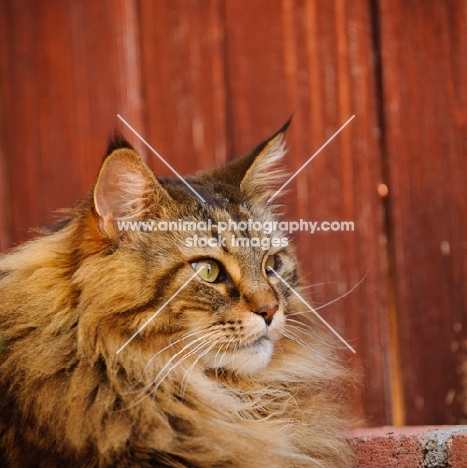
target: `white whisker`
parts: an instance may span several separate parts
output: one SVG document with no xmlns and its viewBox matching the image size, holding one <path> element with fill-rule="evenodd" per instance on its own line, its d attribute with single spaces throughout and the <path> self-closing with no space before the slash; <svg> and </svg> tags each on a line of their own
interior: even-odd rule
<svg viewBox="0 0 467 468">
<path fill-rule="evenodd" d="M 214 369 L 217 369 L 217 360 L 219 353 L 225 345 L 226 349 L 227 349 L 230 342 L 229 340 L 229 342 L 222 344 L 219 348 L 214 358 L 214 363 L 213 365 Z M 219 361 L 222 362 L 222 361 L 223 360 Z"/>
<path fill-rule="evenodd" d="M 321 338 L 318 333 L 317 334 L 313 327 L 308 326 L 302 322 L 293 319 L 287 318 L 287 326 L 289 327 L 293 327 L 298 328 L 298 326 L 308 335 L 313 337 L 314 338 L 319 339 Z M 290 323 L 294 323 L 298 325 L 290 325 Z"/>
<path fill-rule="evenodd" d="M 296 325 L 292 325 L 288 324 L 288 329 L 292 328 L 307 336 L 311 337 L 314 341 L 322 343 L 326 345 L 338 349 L 342 348 L 338 343 L 332 342 L 319 334 L 315 332 L 316 331 L 305 326 L 301 323 L 297 321 L 294 321 L 301 326 Z"/>
<path fill-rule="evenodd" d="M 336 345 L 317 332 L 314 327 L 317 326 L 324 328 L 320 323 L 313 323 L 310 318 L 310 323 L 312 323 L 313 327 L 310 327 L 300 321 L 288 318 L 287 321 L 287 328 L 293 328 L 310 337 L 315 341 L 337 348 L 341 348 L 336 343 Z M 298 325 L 291 325 L 290 322 L 297 324 Z"/>
<path fill-rule="evenodd" d="M 166 369 L 170 366 L 175 359 L 188 348 L 198 341 L 203 340 L 211 336 L 217 332 L 217 329 L 203 336 L 191 341 L 190 343 L 185 346 L 179 351 L 169 359 L 169 360 L 162 368 L 156 376 L 152 381 L 152 383 L 155 383 Z M 200 345 L 198 345 L 193 349 L 189 353 L 182 357 L 182 359 L 186 359 L 188 357 L 196 350 L 197 350 Z M 179 360 L 176 365 L 183 361 Z M 175 367 L 171 367 L 171 371 L 172 369 Z M 201 346 L 204 344 L 202 342 Z M 211 341 L 213 340 L 208 340 Z"/>
<path fill-rule="evenodd" d="M 234 348 L 232 352 L 232 368 L 235 369 L 236 369 L 235 365 L 234 364 L 234 360 L 236 356 L 237 348 L 239 344 L 238 340 L 235 344 Z"/>
<path fill-rule="evenodd" d="M 213 339 L 214 343 L 201 353 L 192 364 L 185 373 L 182 381 L 180 393 L 180 397 L 183 399 L 185 394 L 186 388 L 188 384 L 188 380 L 189 376 L 197 363 L 198 363 L 200 359 L 214 348 L 216 344 L 215 339 L 214 341 Z"/>
<path fill-rule="evenodd" d="M 124 409 L 128 410 L 136 406 L 141 403 L 144 399 L 149 397 L 155 394 L 162 383 L 169 374 L 173 370 L 184 361 L 193 355 L 199 349 L 213 341 L 214 340 L 208 340 L 208 343 L 202 343 L 198 345 L 187 353 L 183 357 L 167 370 L 166 369 L 173 359 L 177 357 L 181 352 L 185 350 L 186 346 L 179 352 L 171 358 L 161 370 L 153 381 L 144 388 L 149 388 L 153 385 L 155 386 L 151 391 L 147 393 L 141 398 L 129 406 Z M 157 380 L 165 369 L 166 370 L 165 375 L 163 375 L 157 383 Z"/>
<path fill-rule="evenodd" d="M 189 337 L 195 335 L 199 332 L 201 332 L 207 330 L 205 326 L 196 329 L 185 335 L 173 342 L 163 348 L 154 354 L 149 360 L 142 372 L 141 375 L 140 379 L 143 379 L 144 374 L 147 370 L 150 365 L 155 358 L 155 357 L 168 349 L 173 346 L 174 346 Z"/>
<path fill-rule="evenodd" d="M 330 281 L 328 282 L 315 283 L 305 286 L 300 286 L 299 289 L 301 290 L 315 288 L 332 284 L 335 284 L 339 282 L 335 281 Z"/>
<path fill-rule="evenodd" d="M 144 392 L 151 387 L 160 375 L 171 363 L 175 358 L 187 349 L 197 342 L 206 338 L 211 335 L 215 334 L 217 331 L 217 329 L 206 334 L 191 341 L 183 347 L 183 348 L 170 358 L 168 362 L 164 365 L 155 378 L 138 390 L 125 392 L 124 394 L 127 395 Z"/>
<path fill-rule="evenodd" d="M 316 308 L 315 309 L 315 310 L 319 310 L 332 304 L 344 298 L 353 292 L 366 278 L 369 272 L 369 268 L 364 276 L 349 290 L 340 296 L 335 299 L 328 302 Z"/>
<path fill-rule="evenodd" d="M 344 298 L 353 292 L 356 288 L 360 286 L 361 284 L 366 278 L 369 272 L 369 270 L 367 270 L 367 271 L 363 277 L 350 289 L 343 294 L 332 300 L 319 306 L 315 307 L 312 309 L 311 308 L 305 311 L 300 311 L 289 314 L 287 315 L 290 316 L 298 315 L 300 314 L 313 313 L 314 309 L 315 312 L 328 306 Z"/>
<path fill-rule="evenodd" d="M 276 343 L 276 344 L 279 350 L 283 357 L 285 357 L 284 351 L 281 345 L 280 341 L 279 341 L 277 342 Z"/>
<path fill-rule="evenodd" d="M 310 345 L 300 338 L 291 332 L 286 332 L 285 331 L 284 336 L 301 345 L 309 351 L 313 353 L 316 351 L 310 346 Z"/>
<path fill-rule="evenodd" d="M 191 350 L 168 369 L 162 377 L 157 382 L 157 378 L 161 373 L 161 371 L 153 382 L 154 386 L 155 385 L 154 389 L 149 394 L 154 394 L 168 375 L 175 369 L 183 362 L 188 359 L 205 346 L 210 344 L 214 342 L 214 347 L 215 343 L 215 339 L 211 339 L 197 345 L 195 348 Z M 165 367 L 168 365 L 164 366 Z"/>
</svg>

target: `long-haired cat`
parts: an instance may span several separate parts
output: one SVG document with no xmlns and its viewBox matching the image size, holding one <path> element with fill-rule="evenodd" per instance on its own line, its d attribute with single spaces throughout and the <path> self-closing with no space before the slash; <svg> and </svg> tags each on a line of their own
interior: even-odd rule
<svg viewBox="0 0 467 468">
<path fill-rule="evenodd" d="M 345 434 L 350 425 L 353 379 L 336 356 L 336 343 L 304 308 L 290 288 L 300 288 L 301 281 L 294 251 L 280 230 L 266 235 L 262 229 L 239 230 L 231 223 L 229 232 L 220 233 L 215 224 L 223 221 L 267 223 L 277 219 L 277 206 L 266 202 L 278 183 L 277 163 L 284 154 L 283 135 L 287 125 L 264 142 L 226 166 L 204 171 L 186 179 L 197 195 L 178 178 L 156 178 L 126 140 L 117 136 L 111 142 L 92 194 L 68 212 L 63 222 L 0 258 L 0 462 L 6 467 L 205 467 L 304 467 L 347 468 L 351 465 Z M 192 222 L 190 230 L 124 229 L 125 223 L 150 220 L 154 222 Z M 244 237 L 268 241 L 237 244 L 231 240 Z"/>
</svg>

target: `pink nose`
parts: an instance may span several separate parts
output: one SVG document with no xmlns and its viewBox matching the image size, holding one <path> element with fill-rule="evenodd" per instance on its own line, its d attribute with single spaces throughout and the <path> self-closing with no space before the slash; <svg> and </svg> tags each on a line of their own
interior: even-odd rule
<svg viewBox="0 0 467 468">
<path fill-rule="evenodd" d="M 277 311 L 279 307 L 278 307 L 277 303 L 273 305 L 263 306 L 254 311 L 254 313 L 263 317 L 267 325 L 270 325 L 272 321 L 274 315 Z"/>
</svg>

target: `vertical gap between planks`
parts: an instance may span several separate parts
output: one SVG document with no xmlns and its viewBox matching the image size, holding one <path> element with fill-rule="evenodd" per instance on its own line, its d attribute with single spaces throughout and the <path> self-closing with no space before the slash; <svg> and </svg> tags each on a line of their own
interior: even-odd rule
<svg viewBox="0 0 467 468">
<path fill-rule="evenodd" d="M 390 349 L 391 396 L 392 424 L 396 426 L 403 426 L 406 421 L 406 410 L 404 400 L 404 391 L 401 358 L 399 327 L 397 304 L 397 298 L 395 250 L 395 239 L 392 218 L 392 207 L 390 192 L 387 197 L 382 198 L 384 231 L 386 238 L 386 253 L 387 275 L 386 282 L 388 301 L 388 314 Z M 375 61 L 375 82 L 378 124 L 380 131 L 381 162 L 382 182 L 390 189 L 390 166 L 385 135 L 384 96 L 383 81 L 382 58 L 381 25 L 381 12 L 378 0 L 369 0 L 369 4 Z"/>
</svg>

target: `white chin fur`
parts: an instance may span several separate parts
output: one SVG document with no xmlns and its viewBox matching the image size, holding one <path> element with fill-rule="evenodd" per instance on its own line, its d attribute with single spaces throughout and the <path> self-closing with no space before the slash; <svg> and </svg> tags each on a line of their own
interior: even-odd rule
<svg viewBox="0 0 467 468">
<path fill-rule="evenodd" d="M 230 352 L 224 353 L 221 351 L 218 353 L 213 351 L 202 357 L 202 359 L 205 365 L 210 368 L 222 368 L 233 371 L 242 375 L 251 375 L 261 370 L 267 366 L 273 353 L 273 343 L 268 339 L 262 338 L 250 346 L 235 350 L 235 352 Z"/>
</svg>

